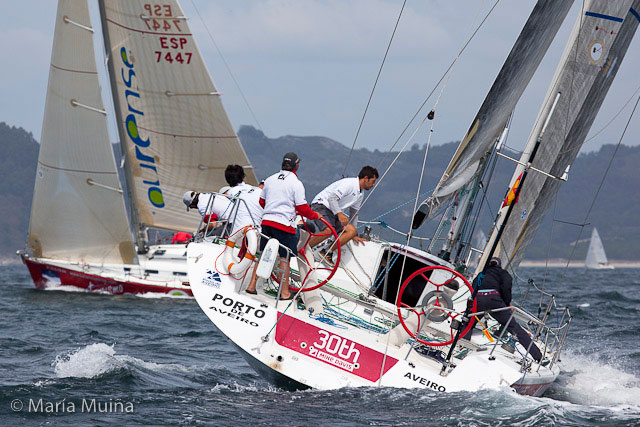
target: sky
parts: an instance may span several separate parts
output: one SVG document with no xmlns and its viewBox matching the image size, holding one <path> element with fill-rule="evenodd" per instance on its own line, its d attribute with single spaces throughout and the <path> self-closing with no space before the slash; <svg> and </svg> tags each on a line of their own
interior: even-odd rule
<svg viewBox="0 0 640 427">
<path fill-rule="evenodd" d="M 234 127 L 253 125 L 273 139 L 284 135 L 325 136 L 350 146 L 353 142 L 403 2 L 395 0 L 182 0 L 181 4 L 197 43 Z M 390 147 L 452 61 L 468 36 L 470 29 L 475 29 L 494 4 L 494 0 L 408 0 L 402 15 L 355 147 L 384 150 Z M 4 53 L 0 70 L 0 121 L 24 128 L 40 138 L 57 2 L 53 0 L 2 0 L 5 11 L 0 17 L 0 47 Z M 535 3 L 531 0 L 501 0 L 457 62 L 438 101 L 431 143 L 436 145 L 461 139 L 485 97 Z M 636 98 L 622 108 L 640 86 L 640 42 L 636 35 L 583 148 L 583 152 L 598 149 L 602 144 L 618 142 Z M 572 27 L 580 12 L 582 2 L 576 1 L 533 79 L 516 108 L 507 145 L 520 150 L 525 144 Z M 640 115 L 639 111 L 633 119 L 622 143 L 628 145 L 640 145 Z M 427 143 L 428 130 L 425 126 L 417 131 L 409 145 Z M 424 114 L 435 105 L 436 97 L 431 97 Z M 590 139 L 620 112 L 617 118 L 599 134 Z"/>
</svg>

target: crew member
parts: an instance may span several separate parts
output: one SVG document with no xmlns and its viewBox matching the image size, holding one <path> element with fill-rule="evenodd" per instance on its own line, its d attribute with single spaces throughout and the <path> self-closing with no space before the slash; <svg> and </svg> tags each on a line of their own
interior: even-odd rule
<svg viewBox="0 0 640 427">
<path fill-rule="evenodd" d="M 224 223 L 229 221 L 229 216 L 231 211 L 232 205 L 231 201 L 226 197 L 220 194 L 206 193 L 200 193 L 193 191 L 188 191 L 183 194 L 183 202 L 187 208 L 187 212 L 191 208 L 197 208 L 202 217 L 205 224 L 207 224 L 206 230 L 208 234 L 217 235 L 223 231 L 224 227 Z"/>
<path fill-rule="evenodd" d="M 171 244 L 175 244 L 188 243 L 192 238 L 191 234 L 187 232 L 176 232 L 173 236 L 171 243 Z"/>
<path fill-rule="evenodd" d="M 501 268 L 501 262 L 500 258 L 495 257 L 490 260 L 489 265 L 484 272 L 484 277 L 481 281 L 476 300 L 477 302 L 477 311 L 495 310 L 509 306 L 512 298 L 512 277 L 507 271 Z M 504 327 L 508 322 L 507 331 L 516 336 L 521 345 L 528 350 L 535 360 L 539 362 L 543 359 L 541 352 L 529 335 L 518 323 L 512 316 L 511 310 L 502 310 L 500 311 L 493 311 L 489 314 Z M 474 286 L 477 286 L 478 278 L 474 279 Z M 470 332 L 464 338 L 470 338 Z"/>
<path fill-rule="evenodd" d="M 231 219 L 233 224 L 231 234 L 244 227 L 250 225 L 256 225 L 259 227 L 262 219 L 263 209 L 259 202 L 263 190 L 259 187 L 255 187 L 245 183 L 245 173 L 243 167 L 239 165 L 228 165 L 225 171 L 225 178 L 230 187 L 225 194 L 231 197 L 236 197 L 235 206 L 236 211 Z"/>
<path fill-rule="evenodd" d="M 262 219 L 262 233 L 269 238 L 275 238 L 295 256 L 297 256 L 297 247 L 299 236 L 296 232 L 296 214 L 312 220 L 322 217 L 310 208 L 306 200 L 304 186 L 298 178 L 296 173 L 299 167 L 300 160 L 295 153 L 289 152 L 283 156 L 282 168 L 279 172 L 269 177 L 265 181 L 260 203 L 264 209 Z M 289 262 L 286 249 L 279 247 L 280 268 L 284 270 L 284 278 L 280 278 L 281 300 L 291 300 L 293 296 L 289 289 Z M 256 294 L 256 276 L 255 269 L 246 292 Z M 266 244 L 267 239 L 262 238 L 261 243 L 261 251 Z"/>
<path fill-rule="evenodd" d="M 370 166 L 364 166 L 357 177 L 345 178 L 331 184 L 321 191 L 312 201 L 311 208 L 322 215 L 333 227 L 339 235 L 339 240 L 341 247 L 351 240 L 358 244 L 363 243 L 364 239 L 357 236 L 357 228 L 358 212 L 363 202 L 363 191 L 372 189 L 379 175 L 377 170 Z M 315 246 L 331 235 L 329 229 L 319 221 L 314 221 L 316 228 L 321 231 L 310 239 L 309 246 Z"/>
</svg>

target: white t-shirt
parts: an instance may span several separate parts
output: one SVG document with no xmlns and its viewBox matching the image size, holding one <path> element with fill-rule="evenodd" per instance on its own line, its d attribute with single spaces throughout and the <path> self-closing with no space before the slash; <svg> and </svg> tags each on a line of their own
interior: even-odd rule
<svg viewBox="0 0 640 427">
<path fill-rule="evenodd" d="M 296 206 L 307 205 L 304 186 L 293 171 L 281 171 L 269 177 L 265 180 L 262 197 L 265 201 L 265 206 L 262 219 L 265 221 L 269 221 L 281 224 L 295 229 L 296 225 Z"/>
<path fill-rule="evenodd" d="M 215 214 L 218 218 L 218 220 L 227 220 L 231 211 L 232 206 L 230 200 L 226 197 L 219 194 L 214 197 L 212 206 L 210 206 L 208 211 L 205 211 L 213 194 L 209 193 L 200 193 L 198 201 L 197 207 L 200 213 L 203 217 L 208 214 Z"/>
<path fill-rule="evenodd" d="M 240 199 L 235 201 L 237 211 L 231 219 L 233 224 L 232 234 L 239 229 L 249 225 L 255 225 L 260 226 L 263 214 L 263 208 L 260 206 L 259 201 L 262 195 L 262 189 L 243 183 L 241 183 L 236 186 L 230 188 L 225 194 L 233 197 L 237 197 Z"/>
<path fill-rule="evenodd" d="M 317 194 L 312 203 L 318 203 L 323 205 L 336 215 L 341 212 L 350 217 L 361 207 L 363 199 L 363 193 L 360 188 L 359 180 L 356 176 L 352 178 L 345 178 L 331 184 Z"/>
</svg>

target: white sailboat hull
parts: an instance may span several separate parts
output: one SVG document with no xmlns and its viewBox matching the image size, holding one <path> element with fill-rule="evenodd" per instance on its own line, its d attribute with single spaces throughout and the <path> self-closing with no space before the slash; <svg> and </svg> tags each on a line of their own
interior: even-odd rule
<svg viewBox="0 0 640 427">
<path fill-rule="evenodd" d="M 62 260 L 32 257 L 25 255 L 21 256 L 28 269 L 36 287 L 40 289 L 79 290 L 104 294 L 120 295 L 127 294 L 139 295 L 152 294 L 176 297 L 191 297 L 192 293 L 188 282 L 186 268 L 186 245 L 156 245 L 150 247 L 148 254 L 139 256 L 139 264 L 84 264 Z"/>
<path fill-rule="evenodd" d="M 224 274 L 216 262 L 224 250 L 224 245 L 209 243 L 191 243 L 188 248 L 188 271 L 193 294 L 202 309 L 219 330 L 229 338 L 252 367 L 269 381 L 285 389 L 360 387 L 376 386 L 426 389 L 439 392 L 472 391 L 489 388 L 496 389 L 511 386 L 522 394 L 541 395 L 557 377 L 559 370 L 556 364 L 552 369 L 543 368 L 523 374 L 517 358 L 499 349 L 489 358 L 489 351 L 469 352 L 462 360 L 454 359 L 457 366 L 445 376 L 440 375 L 442 364 L 433 358 L 424 356 L 415 351 L 409 343 L 403 342 L 400 346 L 388 345 L 389 335 L 369 329 L 357 327 L 321 316 L 311 316 L 309 311 L 290 301 L 276 301 L 274 297 L 261 293 L 251 295 L 244 292 L 243 281 Z"/>
</svg>

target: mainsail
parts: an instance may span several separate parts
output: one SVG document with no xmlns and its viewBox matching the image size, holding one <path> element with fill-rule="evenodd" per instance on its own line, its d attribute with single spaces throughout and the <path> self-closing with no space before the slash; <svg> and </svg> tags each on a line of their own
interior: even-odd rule
<svg viewBox="0 0 640 427">
<path fill-rule="evenodd" d="M 140 230 L 145 227 L 152 227 L 190 231 L 196 228 L 199 218 L 185 211 L 181 196 L 185 190 L 214 191 L 226 184 L 223 171 L 227 164 L 234 163 L 247 167 L 247 182 L 257 184 L 256 179 L 245 153 L 221 103 L 220 96 L 209 75 L 182 11 L 176 0 L 167 0 L 158 5 L 145 0 L 99 0 L 100 9 L 115 105 L 116 119 L 124 152 L 127 183 L 132 201 L 133 220 L 139 246 L 141 239 Z"/>
<path fill-rule="evenodd" d="M 603 245 L 596 228 L 594 226 L 592 233 L 585 262 L 585 266 L 588 268 L 592 268 L 596 269 L 601 268 L 608 265 L 608 261 Z"/>
<path fill-rule="evenodd" d="M 111 145 L 108 138 L 107 125 L 99 84 L 87 1 L 60 0 L 58 6 L 43 125 L 29 229 L 29 246 L 34 256 L 79 262 L 110 263 L 131 263 L 134 259 L 133 245 Z"/>
<path fill-rule="evenodd" d="M 413 220 L 413 229 L 417 228 L 428 218 L 436 214 L 441 207 L 452 200 L 456 191 L 474 178 L 481 168 L 481 164 L 504 128 L 511 113 L 536 70 L 571 6 L 572 0 L 539 0 L 530 15 L 495 81 L 467 132 L 432 195 L 422 203 Z"/>
<path fill-rule="evenodd" d="M 640 0 L 613 1 L 601 0 L 590 0 L 585 3 L 583 15 L 578 18 L 537 120 L 520 160 L 524 164 L 528 164 L 555 177 L 560 177 L 575 159 L 615 76 L 620 66 L 640 21 L 639 9 Z M 503 264 L 517 267 L 547 210 L 557 194 L 561 181 L 531 170 L 523 186 L 511 220 L 506 224 L 498 250 L 503 259 Z M 517 166 L 511 181 L 511 186 L 524 170 L 525 166 Z M 498 231 L 494 230 L 490 238 L 490 246 Z M 546 123 L 546 130 L 541 133 Z"/>
</svg>

